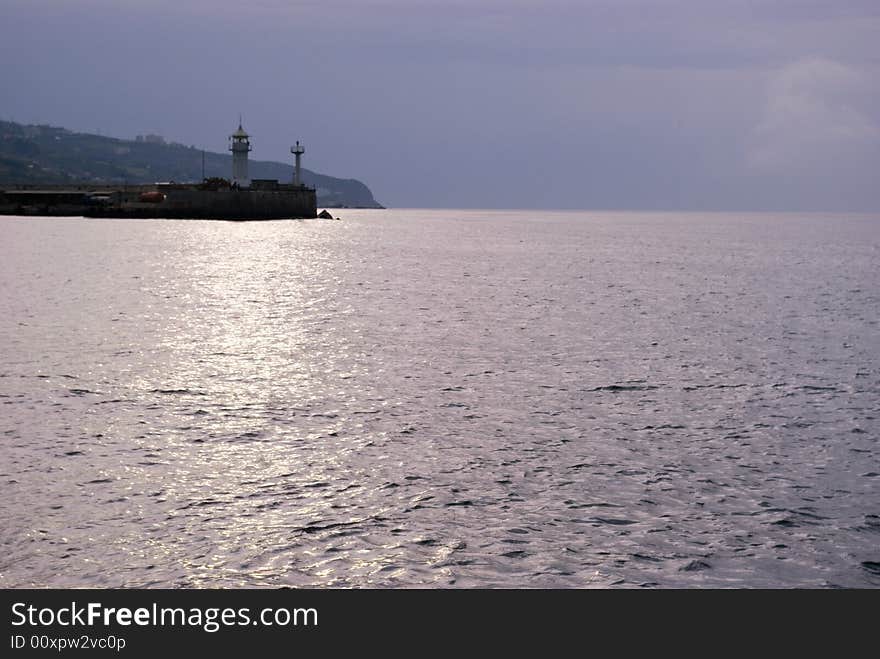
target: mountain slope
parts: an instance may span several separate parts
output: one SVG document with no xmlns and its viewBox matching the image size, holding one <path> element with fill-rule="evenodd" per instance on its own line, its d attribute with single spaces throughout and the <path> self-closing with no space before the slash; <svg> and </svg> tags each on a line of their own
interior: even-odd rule
<svg viewBox="0 0 880 659">
<path fill-rule="evenodd" d="M 76 133 L 62 128 L 43 125 L 29 125 L 0 121 L 0 183 L 57 184 L 80 182 L 127 183 L 150 183 L 158 181 L 188 182 L 202 180 L 203 151 L 179 144 L 145 140 L 125 140 L 84 133 Z M 303 183 L 316 188 L 319 207 L 366 207 L 381 208 L 366 185 L 356 179 L 341 179 L 316 173 L 304 168 L 302 172 Z M 284 182 L 292 180 L 294 168 L 288 164 L 266 161 L 249 161 L 251 178 L 277 179 Z M 231 171 L 231 155 L 204 151 L 204 176 L 228 178 Z"/>
</svg>

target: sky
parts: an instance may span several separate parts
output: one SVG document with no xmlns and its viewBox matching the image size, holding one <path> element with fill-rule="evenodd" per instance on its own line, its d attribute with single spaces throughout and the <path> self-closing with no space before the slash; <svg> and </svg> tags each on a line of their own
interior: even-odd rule
<svg viewBox="0 0 880 659">
<path fill-rule="evenodd" d="M 131 139 L 146 132 L 208 150 L 223 151 L 241 113 L 252 139 L 254 159 L 290 162 L 289 146 L 298 139 L 305 144 L 304 167 L 327 175 L 363 180 L 387 207 L 822 211 L 880 211 L 880 1 L 830 0 L 238 0 L 4 0 L 0 32 L 0 118 Z"/>
</svg>

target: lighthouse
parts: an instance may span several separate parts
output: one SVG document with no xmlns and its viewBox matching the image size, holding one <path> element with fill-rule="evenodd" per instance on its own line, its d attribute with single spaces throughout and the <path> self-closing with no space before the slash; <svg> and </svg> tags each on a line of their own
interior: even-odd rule
<svg viewBox="0 0 880 659">
<path fill-rule="evenodd" d="M 241 187 L 248 187 L 250 183 L 248 172 L 248 154 L 251 150 L 249 139 L 249 135 L 244 131 L 240 120 L 238 128 L 230 137 L 230 144 L 229 149 L 232 153 L 233 164 L 232 167 L 232 175 L 233 183 Z"/>
<path fill-rule="evenodd" d="M 290 148 L 291 153 L 295 155 L 294 185 L 299 186 L 302 184 L 301 177 L 301 157 L 304 152 L 304 148 L 298 140 L 295 145 Z"/>
</svg>

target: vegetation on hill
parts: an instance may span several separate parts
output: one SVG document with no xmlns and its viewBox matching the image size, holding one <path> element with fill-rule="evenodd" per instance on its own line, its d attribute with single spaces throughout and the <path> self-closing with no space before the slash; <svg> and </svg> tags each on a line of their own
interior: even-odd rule
<svg viewBox="0 0 880 659">
<path fill-rule="evenodd" d="M 0 184 L 59 184 L 79 182 L 116 183 L 150 183 L 159 181 L 198 182 L 203 179 L 203 151 L 191 146 L 165 142 L 154 136 L 136 140 L 124 140 L 91 134 L 73 132 L 63 128 L 44 125 L 29 125 L 0 121 Z M 316 188 L 318 205 L 328 207 L 370 207 L 381 208 L 366 185 L 355 179 L 341 179 L 319 174 L 303 168 L 302 177 L 304 183 Z M 293 166 L 283 163 L 251 160 L 249 172 L 252 178 L 276 179 L 283 182 L 293 180 Z M 231 170 L 231 155 L 204 151 L 204 177 L 228 177 Z"/>
</svg>

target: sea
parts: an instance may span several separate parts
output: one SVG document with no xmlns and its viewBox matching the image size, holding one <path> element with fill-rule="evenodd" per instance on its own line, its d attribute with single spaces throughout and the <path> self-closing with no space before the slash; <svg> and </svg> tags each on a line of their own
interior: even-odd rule
<svg viewBox="0 0 880 659">
<path fill-rule="evenodd" d="M 880 215 L 335 209 L 337 219 L 246 222 L 1 217 L 0 222 L 0 587 L 630 588 L 878 588 L 880 580 Z"/>
</svg>

